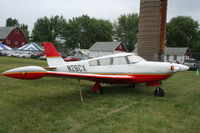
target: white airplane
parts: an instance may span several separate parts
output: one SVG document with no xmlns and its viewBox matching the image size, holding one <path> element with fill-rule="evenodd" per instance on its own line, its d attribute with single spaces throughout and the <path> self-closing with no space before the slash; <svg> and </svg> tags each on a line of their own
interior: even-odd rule
<svg viewBox="0 0 200 133">
<path fill-rule="evenodd" d="M 65 62 L 61 57 L 56 49 L 53 44 L 49 42 L 45 42 L 44 47 L 46 52 L 48 67 L 44 68 L 36 66 L 31 66 L 21 67 L 9 70 L 1 74 L 9 77 L 21 79 L 37 79 L 41 78 L 45 76 L 50 76 L 72 78 L 77 78 L 80 82 L 80 79 L 94 81 L 95 83 L 92 89 L 95 92 L 102 91 L 100 83 L 117 84 L 130 84 L 134 85 L 138 83 L 146 83 L 147 86 L 157 86 L 154 92 L 154 96 L 164 96 L 164 90 L 160 87 L 161 81 L 170 77 L 176 72 L 181 71 L 185 71 L 189 69 L 187 66 L 179 64 L 164 62 L 157 62 L 147 61 L 140 57 L 136 56 L 132 53 L 122 53 L 105 56 L 91 59 L 73 62 Z"/>
</svg>

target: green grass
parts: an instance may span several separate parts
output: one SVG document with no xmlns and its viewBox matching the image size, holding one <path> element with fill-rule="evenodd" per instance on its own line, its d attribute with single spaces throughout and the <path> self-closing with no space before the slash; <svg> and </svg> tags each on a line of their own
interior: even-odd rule
<svg viewBox="0 0 200 133">
<path fill-rule="evenodd" d="M 101 95 L 92 93 L 91 90 L 93 83 L 88 81 L 81 81 L 84 101 L 82 104 L 79 95 L 79 91 L 77 85 L 77 81 L 72 79 L 50 78 L 45 78 L 37 80 L 21 80 L 8 78 L 0 75 L 0 133 L 153 133 L 157 132 L 168 133 L 196 133 L 200 131 L 200 77 L 195 76 L 195 72 L 190 71 L 186 72 L 178 73 L 169 79 L 163 82 L 163 87 L 165 90 L 166 95 L 164 98 L 154 97 L 153 94 L 154 88 L 145 87 L 144 85 L 138 85 L 134 88 L 127 88 L 127 85 L 103 85 L 106 94 Z M 31 65 L 46 66 L 46 62 L 38 60 L 7 57 L 0 57 L 0 73 L 4 71 L 12 68 Z"/>
</svg>

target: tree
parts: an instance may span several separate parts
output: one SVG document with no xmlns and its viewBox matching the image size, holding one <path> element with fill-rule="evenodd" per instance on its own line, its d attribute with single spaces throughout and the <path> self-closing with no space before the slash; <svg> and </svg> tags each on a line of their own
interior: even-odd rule
<svg viewBox="0 0 200 133">
<path fill-rule="evenodd" d="M 200 30 L 198 30 L 197 37 L 198 35 L 196 42 L 192 47 L 192 52 L 200 52 Z M 199 58 L 200 58 L 200 57 L 199 56 Z"/>
<path fill-rule="evenodd" d="M 138 14 L 136 14 L 132 13 L 134 14 L 123 15 L 122 14 L 114 24 L 114 39 L 121 42 L 127 47 L 129 51 L 133 51 L 134 47 L 134 46 L 137 42 L 138 25 L 139 19 Z"/>
<path fill-rule="evenodd" d="M 20 24 L 20 26 L 19 26 L 21 30 L 22 30 L 28 42 L 29 40 L 29 36 L 28 25 L 24 24 Z"/>
<path fill-rule="evenodd" d="M 192 51 L 196 51 L 197 49 L 195 48 L 198 48 L 198 51 L 200 51 L 200 43 L 199 30 L 199 26 L 198 22 L 194 20 L 190 17 L 186 16 L 178 16 L 176 17 L 171 19 L 169 23 L 167 23 L 167 46 L 178 47 L 189 47 Z"/>
<path fill-rule="evenodd" d="M 90 16 L 84 15 L 83 16 L 77 17 L 69 20 L 66 25 L 65 28 L 63 36 L 65 41 L 65 49 L 85 48 L 90 48 L 95 42 L 100 41 L 112 41 L 113 29 L 112 23 L 106 20 L 100 20 L 93 18 L 88 17 Z"/>
<path fill-rule="evenodd" d="M 49 35 L 50 33 L 50 22 L 48 18 L 46 17 L 42 17 L 44 18 L 40 18 L 35 22 L 34 27 L 32 31 L 32 37 L 33 41 L 37 42 L 50 41 L 51 41 L 51 36 Z"/>
<path fill-rule="evenodd" d="M 29 36 L 28 25 L 24 24 L 19 24 L 18 20 L 17 19 L 9 18 L 6 20 L 6 26 L 16 26 L 20 28 L 23 32 L 27 40 L 28 42 L 29 40 Z"/>
<path fill-rule="evenodd" d="M 43 17 L 44 18 L 39 18 L 34 25 L 34 27 L 32 33 L 32 37 L 33 41 L 40 42 L 42 42 L 49 41 L 53 43 L 59 47 L 59 48 L 61 47 L 57 40 L 59 37 L 60 39 L 61 34 L 63 34 L 63 30 L 66 23 L 66 20 L 62 17 L 64 16 L 52 16 L 51 18 Z"/>
<path fill-rule="evenodd" d="M 6 21 L 6 26 L 19 26 L 18 20 L 16 19 L 8 18 Z"/>
</svg>

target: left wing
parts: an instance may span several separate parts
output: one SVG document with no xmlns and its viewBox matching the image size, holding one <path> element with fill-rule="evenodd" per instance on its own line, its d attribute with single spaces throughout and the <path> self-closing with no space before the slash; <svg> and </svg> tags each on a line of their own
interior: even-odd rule
<svg viewBox="0 0 200 133">
<path fill-rule="evenodd" d="M 85 80 L 89 80 L 102 83 L 133 83 L 135 78 L 134 76 L 130 75 L 120 75 L 112 74 L 114 75 L 108 74 L 95 74 L 77 73 L 60 72 L 54 71 L 48 71 L 41 67 L 33 66 L 28 66 L 26 67 L 21 67 L 9 70 L 3 73 L 1 73 L 5 76 L 20 79 L 37 79 L 41 78 L 45 76 L 51 76 L 69 78 L 73 78 Z M 50 68 L 48 69 L 54 69 L 54 67 Z"/>
</svg>

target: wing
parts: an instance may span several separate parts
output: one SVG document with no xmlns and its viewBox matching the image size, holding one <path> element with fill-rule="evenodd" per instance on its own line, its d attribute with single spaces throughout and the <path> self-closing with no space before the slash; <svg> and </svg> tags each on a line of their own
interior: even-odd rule
<svg viewBox="0 0 200 133">
<path fill-rule="evenodd" d="M 61 72 L 47 71 L 47 76 L 64 77 L 71 78 L 75 78 L 85 80 L 89 80 L 102 83 L 133 83 L 135 78 L 134 76 L 126 75 L 112 75 L 98 74 L 94 74 L 78 73 L 71 73 Z"/>
<path fill-rule="evenodd" d="M 7 71 L 3 73 L 1 73 L 5 76 L 6 76 L 19 79 L 37 79 L 41 78 L 45 76 L 51 76 L 69 78 L 74 78 L 86 80 L 89 80 L 102 83 L 133 83 L 135 78 L 134 76 L 130 75 L 117 75 L 99 74 L 95 74 L 77 73 L 60 72 L 54 71 L 48 71 L 43 68 L 35 66 L 28 66 L 26 67 L 21 67 L 12 69 Z M 47 69 L 56 69 L 53 67 L 51 67 Z"/>
</svg>

